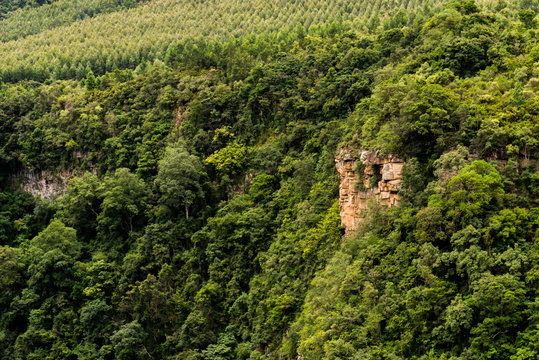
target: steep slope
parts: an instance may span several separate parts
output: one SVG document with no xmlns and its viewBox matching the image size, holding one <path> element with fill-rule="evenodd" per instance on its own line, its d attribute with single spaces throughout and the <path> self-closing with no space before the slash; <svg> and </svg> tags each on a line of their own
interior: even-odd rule
<svg viewBox="0 0 539 360">
<path fill-rule="evenodd" d="M 25 7 L 34 7 L 44 5 L 52 2 L 55 0 L 40 0 L 36 1 L 16 0 L 2 0 L 0 3 L 0 19 L 4 18 L 9 13 Z"/>
<path fill-rule="evenodd" d="M 84 0 L 73 1 L 61 0 L 57 0 L 49 4 L 43 4 L 42 6 L 22 9 L 8 14 L 0 21 L 0 41 L 5 42 L 25 37 L 62 26 L 68 25 L 86 18 L 95 16 L 99 14 L 112 12 L 136 6 L 137 1 L 133 0 Z"/>
<path fill-rule="evenodd" d="M 107 13 L 110 7 L 121 2 L 112 3 L 108 1 L 75 3 L 69 4 L 62 1 L 34 11 L 30 10 L 2 21 L 0 28 L 5 35 L 0 36 L 4 40 L 0 45 L 0 77 L 5 81 L 32 79 L 42 81 L 52 76 L 57 79 L 80 78 L 90 70 L 100 74 L 118 68 L 135 67 L 143 58 L 150 60 L 157 58 L 163 60 L 167 49 L 172 43 L 190 39 L 223 39 L 279 31 L 285 27 L 308 26 L 337 21 L 348 21 L 356 25 L 370 22 L 374 28 L 384 19 L 398 9 L 416 10 L 426 5 L 439 5 L 439 1 L 427 0 L 419 2 L 395 1 L 389 3 L 381 1 L 360 1 L 351 3 L 343 0 L 308 0 L 268 2 L 231 0 L 221 1 L 156 0 L 142 4 L 137 8 L 100 15 L 75 22 L 69 25 L 71 21 L 99 11 Z M 394 21 L 401 24 L 408 19 L 405 12 L 397 14 Z M 22 32 L 32 36 L 15 40 Z M 64 18 L 64 12 L 71 14 Z"/>
<path fill-rule="evenodd" d="M 79 80 L 64 80 L 42 84 L 31 81 L 0 85 L 0 357 L 12 359 L 405 359 L 513 359 L 537 357 L 538 233 L 539 174 L 537 170 L 539 98 L 538 42 L 533 8 L 482 10 L 471 1 L 455 2 L 434 16 L 389 22 L 370 32 L 341 23 L 237 39 L 228 42 L 208 41 L 172 46 L 166 60 Z M 73 173 L 79 171 L 60 198 L 41 199 L 11 188 L 11 173 L 36 170 Z M 366 195 L 355 232 L 345 235 L 339 203 L 340 179 L 335 159 L 347 148 L 346 185 Z M 395 165 L 395 172 L 384 180 L 383 161 Z M 389 192 L 395 200 L 390 208 L 380 194 Z M 400 180 L 390 191 L 386 182 Z"/>
</svg>

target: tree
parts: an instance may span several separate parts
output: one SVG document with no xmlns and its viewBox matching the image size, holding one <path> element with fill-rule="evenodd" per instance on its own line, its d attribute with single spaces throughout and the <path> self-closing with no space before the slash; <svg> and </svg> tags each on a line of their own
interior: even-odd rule
<svg viewBox="0 0 539 360">
<path fill-rule="evenodd" d="M 50 252 L 57 251 L 75 260 L 80 254 L 81 246 L 77 241 L 75 229 L 65 226 L 60 220 L 53 220 L 48 226 L 48 227 L 30 241 L 28 252 L 29 258 L 34 263 L 40 259 L 46 254 Z"/>
<path fill-rule="evenodd" d="M 30 264 L 28 268 L 29 279 L 28 286 L 33 289 L 39 294 L 57 294 L 63 292 L 70 291 L 74 280 L 75 262 L 81 254 L 81 244 L 77 241 L 75 229 L 65 226 L 60 220 L 55 220 L 50 223 L 48 227 L 30 241 L 27 253 Z"/>
<path fill-rule="evenodd" d="M 159 164 L 159 170 L 156 178 L 155 183 L 161 194 L 159 202 L 174 211 L 183 206 L 185 213 L 185 218 L 189 219 L 189 207 L 198 199 L 202 200 L 204 195 L 200 181 L 204 176 L 202 169 L 202 164 L 197 156 L 191 154 L 182 147 L 169 148 L 164 158 Z"/>
<path fill-rule="evenodd" d="M 147 335 L 141 326 L 136 320 L 121 326 L 120 329 L 115 332 L 110 339 L 116 355 L 116 359 L 121 360 L 131 360 L 148 359 L 153 357 L 148 352 L 144 344 Z"/>
<path fill-rule="evenodd" d="M 521 22 L 523 23 L 526 29 L 536 28 L 537 23 L 535 19 L 536 15 L 536 11 L 529 9 L 525 9 L 527 10 L 520 10 L 518 14 Z"/>
<path fill-rule="evenodd" d="M 65 195 L 58 200 L 60 207 L 59 212 L 68 225 L 75 227 L 82 238 L 91 238 L 95 236 L 97 225 L 97 219 L 99 215 L 102 196 L 104 189 L 99 178 L 90 172 L 86 172 L 82 177 L 71 179 Z"/>
<path fill-rule="evenodd" d="M 246 147 L 237 142 L 233 142 L 209 156 L 205 161 L 206 164 L 213 165 L 217 171 L 224 175 L 227 175 L 231 179 L 235 179 L 246 164 L 248 151 Z"/>
<path fill-rule="evenodd" d="M 472 285 L 473 291 L 470 302 L 477 311 L 479 322 L 476 327 L 471 330 L 472 340 L 471 348 L 475 358 L 496 359 L 505 359 L 515 351 L 510 341 L 512 331 L 518 327 L 524 316 L 525 300 L 526 291 L 523 283 L 513 276 L 507 274 L 496 276 L 487 274 Z M 498 346 L 502 342 L 506 342 L 507 346 Z"/>
<path fill-rule="evenodd" d="M 254 178 L 249 190 L 249 194 L 255 202 L 266 202 L 270 199 L 272 194 L 274 191 L 276 179 L 273 175 L 261 174 Z"/>
<path fill-rule="evenodd" d="M 103 337 L 102 331 L 107 322 L 107 319 L 112 309 L 104 300 L 95 300 L 82 307 L 80 314 L 80 322 L 83 328 L 84 336 L 87 341 L 91 342 L 95 342 Z"/>
<path fill-rule="evenodd" d="M 472 162 L 471 164 L 466 166 L 455 176 L 448 182 L 446 196 L 447 208 L 460 213 L 466 218 L 482 215 L 486 211 L 495 209 L 501 200 L 501 196 L 504 194 L 502 177 L 493 165 L 489 165 L 486 161 L 481 160 Z"/>
<path fill-rule="evenodd" d="M 22 253 L 20 249 L 7 246 L 0 246 L 0 308 L 8 301 L 10 300 L 10 297 L 17 293 L 18 288 L 22 285 L 25 265 L 22 261 Z"/>
<path fill-rule="evenodd" d="M 95 77 L 92 71 L 90 70 L 86 75 L 85 83 L 86 85 L 87 90 L 89 90 L 90 91 L 95 89 L 98 85 L 98 81 Z"/>
<path fill-rule="evenodd" d="M 116 170 L 114 174 L 105 178 L 103 184 L 103 201 L 101 205 L 102 210 L 97 219 L 99 232 L 104 235 L 118 235 L 122 238 L 127 233 L 131 232 L 137 227 L 142 226 L 142 222 L 146 206 L 146 184 L 136 175 L 132 173 L 127 168 L 121 168 Z"/>
</svg>

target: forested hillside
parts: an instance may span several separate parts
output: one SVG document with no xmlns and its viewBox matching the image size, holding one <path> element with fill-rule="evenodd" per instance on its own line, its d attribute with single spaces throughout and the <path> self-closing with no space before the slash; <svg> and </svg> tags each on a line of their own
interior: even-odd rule
<svg viewBox="0 0 539 360">
<path fill-rule="evenodd" d="M 49 5 L 32 8 L 27 8 L 5 15 L 5 19 L 0 22 L 0 41 L 5 42 L 22 38 L 48 30 L 50 30 L 74 23 L 83 19 L 128 8 L 134 7 L 138 2 L 134 0 L 78 0 L 72 1 L 62 0 L 58 0 Z M 62 33 L 59 33 L 52 39 L 56 42 L 62 38 Z M 64 28 L 64 33 L 69 30 Z"/>
<path fill-rule="evenodd" d="M 357 1 L 284 2 L 155 1 L 138 3 L 106 2 L 110 7 L 79 17 L 74 11 L 62 26 L 37 20 L 35 29 L 0 43 L 0 236 L 0 359 L 216 359 L 539 359 L 539 176 L 537 165 L 539 142 L 539 49 L 535 1 L 480 3 L 465 0 L 444 3 L 406 2 Z M 334 158 L 343 148 L 357 158 L 356 174 L 367 173 L 358 160 L 363 150 L 400 157 L 404 163 L 398 206 L 387 208 L 372 200 L 358 230 L 344 235 L 339 205 L 339 181 Z M 21 189 L 23 173 L 37 177 L 44 172 L 70 177 L 66 190 L 51 197 L 35 197 Z M 59 0 L 51 4 L 9 12 L 0 25 L 17 35 L 14 17 L 53 19 L 48 10 L 67 2 Z"/>
<path fill-rule="evenodd" d="M 225 41 L 232 38 L 243 40 L 245 36 L 279 31 L 285 28 L 300 25 L 307 29 L 311 26 L 334 21 L 348 21 L 359 27 L 376 28 L 383 20 L 394 14 L 393 21 L 403 26 L 409 19 L 404 9 L 412 11 L 425 7 L 427 14 L 440 5 L 440 0 L 397 0 L 389 2 L 378 0 L 365 0 L 354 2 L 342 0 L 307 0 L 266 2 L 253 0 L 203 1 L 173 0 L 157 0 L 142 2 L 139 6 L 128 11 L 113 11 L 119 9 L 133 7 L 138 3 L 134 0 L 109 0 L 77 1 L 59 0 L 53 4 L 22 12 L 16 12 L 0 23 L 0 78 L 8 83 L 26 79 L 41 81 L 51 78 L 56 79 L 81 78 L 91 70 L 97 75 L 119 68 L 134 67 L 143 60 L 165 59 L 168 48 L 176 43 L 185 43 L 196 49 L 199 39 Z"/>
<path fill-rule="evenodd" d="M 2 0 L 0 3 L 0 19 L 5 18 L 6 14 L 19 9 L 27 7 L 36 7 L 50 3 L 55 0 L 33 0 L 29 1 L 25 0 Z"/>
</svg>

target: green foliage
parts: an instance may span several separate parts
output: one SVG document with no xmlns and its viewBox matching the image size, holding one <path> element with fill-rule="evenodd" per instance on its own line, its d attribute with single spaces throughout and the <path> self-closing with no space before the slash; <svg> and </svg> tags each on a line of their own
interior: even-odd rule
<svg viewBox="0 0 539 360">
<path fill-rule="evenodd" d="M 273 193 L 275 189 L 276 178 L 272 175 L 266 174 L 261 174 L 254 178 L 250 187 L 249 193 L 255 202 L 260 202 L 269 200 Z"/>
<path fill-rule="evenodd" d="M 111 342 L 114 348 L 115 354 L 115 358 L 120 359 L 144 359 L 151 358 L 151 354 L 148 354 L 144 346 L 144 338 L 147 336 L 138 322 L 134 321 L 120 327 L 120 329 L 113 334 L 111 338 Z"/>
<path fill-rule="evenodd" d="M 74 229 L 67 227 L 59 221 L 55 220 L 50 223 L 48 227 L 37 236 L 30 241 L 28 249 L 28 254 L 31 261 L 34 262 L 50 252 L 58 251 L 72 258 L 76 258 L 80 253 L 80 246 L 76 240 L 76 232 Z"/>
<path fill-rule="evenodd" d="M 456 176 L 451 179 L 447 185 L 446 205 L 455 212 L 462 212 L 462 216 L 469 218 L 475 216 L 481 215 L 482 213 L 496 208 L 500 201 L 501 197 L 504 193 L 503 188 L 502 179 L 498 171 L 491 165 L 483 161 L 474 161 L 469 165 L 465 166 Z"/>
<path fill-rule="evenodd" d="M 103 201 L 101 207 L 102 211 L 97 218 L 98 230 L 109 236 L 119 235 L 124 236 L 126 232 L 133 231 L 139 222 L 144 216 L 146 191 L 146 184 L 135 175 L 130 173 L 128 169 L 121 168 L 115 171 L 114 176 L 107 177 L 104 181 Z"/>
<path fill-rule="evenodd" d="M 89 342 L 94 342 L 100 338 L 103 328 L 112 309 L 112 307 L 108 305 L 102 300 L 95 300 L 89 303 L 81 309 L 80 318 L 80 322 L 83 329 L 85 340 Z"/>
<path fill-rule="evenodd" d="M 237 143 L 233 143 L 224 148 L 221 149 L 210 155 L 205 161 L 206 164 L 213 165 L 217 171 L 218 171 L 233 178 L 239 175 L 244 167 L 248 151 L 246 147 Z"/>
<path fill-rule="evenodd" d="M 2 36 L 12 36 L 15 21 L 36 23 L 0 45 L 2 76 L 13 83 L 0 85 L 0 358 L 13 359 L 516 359 L 537 358 L 539 273 L 537 152 L 538 148 L 538 53 L 532 11 L 538 10 L 535 2 L 486 4 L 456 0 L 437 13 L 426 7 L 418 12 L 408 11 L 433 2 L 243 2 L 189 2 L 157 0 L 134 8 L 134 2 L 58 2 L 8 13 L 0 25 Z M 356 232 L 343 233 L 335 155 L 342 146 L 353 152 L 375 150 L 381 159 L 389 154 L 404 159 L 398 205 L 388 209 L 370 199 L 369 209 Z M 11 187 L 32 185 L 24 176 L 43 172 L 72 175 L 64 194 L 52 199 L 39 199 Z M 65 22 L 57 22 L 49 11 L 65 5 Z M 87 20 L 72 22 L 77 16 L 95 8 Z M 372 186 L 387 181 L 372 175 Z M 64 38 L 56 41 L 61 28 Z"/>
<path fill-rule="evenodd" d="M 535 28 L 537 24 L 535 18 L 537 13 L 533 10 L 528 10 L 530 9 L 526 10 L 523 10 L 519 11 L 519 17 L 521 21 L 527 29 Z"/>
<path fill-rule="evenodd" d="M 80 256 L 81 246 L 77 241 L 75 230 L 66 226 L 59 221 L 55 220 L 44 230 L 37 236 L 30 241 L 28 249 L 28 257 L 29 261 L 28 274 L 28 286 L 39 293 L 41 292 L 49 294 L 59 291 L 68 291 L 72 285 L 73 278 L 75 261 Z"/>
<path fill-rule="evenodd" d="M 0 68 L 0 78 L 7 82 L 30 78 L 36 80 L 78 78 L 85 77 L 81 70 L 89 66 L 94 73 L 100 74 L 120 68 L 135 67 L 144 59 L 152 62 L 156 59 L 171 60 L 164 55 L 172 52 L 172 58 L 189 54 L 192 61 L 204 67 L 209 67 L 222 56 L 228 56 L 235 51 L 233 47 L 223 48 L 219 45 L 212 49 L 210 54 L 203 54 L 200 37 L 222 40 L 248 36 L 252 34 L 275 33 L 285 28 L 305 30 L 323 23 L 348 22 L 357 26 L 371 18 L 384 19 L 392 9 L 407 8 L 415 11 L 424 5 L 439 6 L 439 0 L 423 0 L 419 2 L 411 2 L 400 0 L 389 3 L 362 1 L 352 3 L 344 0 L 314 0 L 286 4 L 232 1 L 217 3 L 213 1 L 194 3 L 177 0 L 154 0 L 133 8 L 139 1 L 133 0 L 102 0 L 82 1 L 57 0 L 50 5 L 13 13 L 0 23 Z M 389 22 L 390 26 L 396 26 L 406 20 L 402 15 L 393 17 Z M 275 36 L 273 40 L 278 46 L 287 39 Z M 243 65 L 235 64 L 236 70 Z M 262 57 L 265 49 L 260 49 Z"/>
<path fill-rule="evenodd" d="M 82 237 L 90 237 L 95 234 L 97 223 L 97 219 L 103 195 L 103 187 L 99 179 L 91 173 L 86 173 L 81 177 L 70 180 L 67 193 L 59 200 L 62 218 L 67 224 L 77 229 Z"/>
<path fill-rule="evenodd" d="M 6 13 L 28 6 L 28 7 L 33 6 L 39 6 L 47 4 L 52 2 L 55 0 L 39 0 L 35 1 L 17 0 L 4 0 L 0 2 L 0 20 L 6 16 Z"/>
<path fill-rule="evenodd" d="M 173 211 L 177 211 L 183 204 L 186 219 L 189 219 L 189 207 L 197 200 L 201 201 L 204 196 L 201 185 L 201 179 L 204 175 L 202 171 L 202 165 L 199 159 L 195 156 L 188 153 L 185 149 L 179 148 L 170 148 L 167 152 L 164 158 L 160 163 L 158 173 L 154 182 L 158 188 L 161 195 L 159 202 Z"/>
<path fill-rule="evenodd" d="M 17 248 L 13 248 L 6 246 L 2 246 L 0 249 L 0 265 L 1 263 L 0 272 L 0 287 L 2 290 L 2 297 L 0 297 L 0 305 L 5 306 L 5 302 L 9 301 L 10 297 L 14 295 L 23 283 L 25 266 L 22 260 L 21 251 Z"/>
<path fill-rule="evenodd" d="M 62 26 L 69 25 L 75 22 L 101 14 L 117 11 L 125 7 L 125 3 L 132 3 L 128 7 L 135 5 L 139 1 L 131 0 L 94 0 L 88 1 L 40 0 L 34 1 L 18 0 L 14 0 L 15 4 L 26 5 L 24 9 L 6 14 L 1 14 L 3 10 L 0 10 L 0 18 L 4 17 L 0 23 L 0 41 L 4 42 L 25 37 Z"/>
</svg>

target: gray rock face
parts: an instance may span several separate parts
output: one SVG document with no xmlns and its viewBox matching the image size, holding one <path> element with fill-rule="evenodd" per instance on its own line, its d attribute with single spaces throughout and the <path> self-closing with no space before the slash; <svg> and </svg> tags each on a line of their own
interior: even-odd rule
<svg viewBox="0 0 539 360">
<path fill-rule="evenodd" d="M 64 171 L 54 172 L 47 170 L 32 171 L 27 169 L 24 169 L 11 176 L 14 187 L 18 188 L 31 194 L 35 197 L 39 197 L 49 199 L 59 196 L 66 191 L 68 180 L 76 175 L 73 171 Z"/>
</svg>

